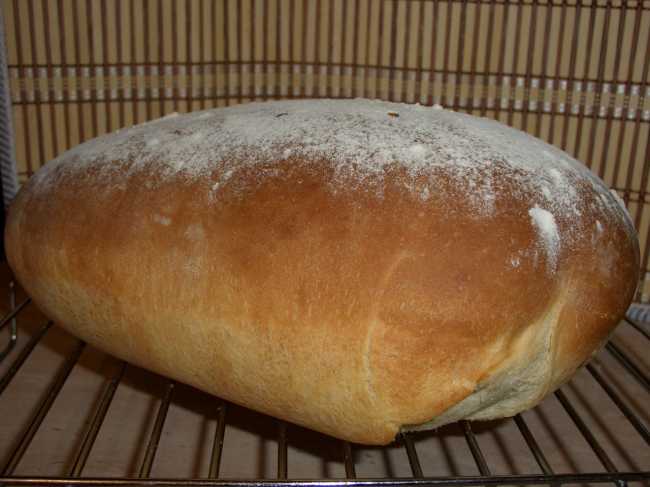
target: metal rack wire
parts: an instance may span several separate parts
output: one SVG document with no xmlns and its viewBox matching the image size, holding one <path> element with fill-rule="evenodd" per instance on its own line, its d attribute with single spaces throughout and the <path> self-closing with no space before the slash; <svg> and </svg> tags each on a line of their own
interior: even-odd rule
<svg viewBox="0 0 650 487">
<path fill-rule="evenodd" d="M 621 471 L 568 397 L 561 389 L 555 392 L 555 397 L 598 459 L 605 471 L 581 473 L 556 473 L 525 419 L 520 413 L 512 419 L 540 469 L 541 473 L 510 475 L 493 475 L 470 422 L 460 421 L 464 437 L 480 475 L 466 476 L 425 477 L 411 433 L 401 434 L 398 442 L 405 451 L 411 469 L 411 478 L 357 479 L 353 453 L 355 446 L 342 440 L 339 444 L 340 455 L 345 467 L 345 479 L 319 479 L 315 480 L 293 479 L 288 477 L 288 447 L 290 439 L 286 422 L 269 418 L 277 423 L 277 479 L 224 480 L 219 478 L 222 451 L 229 446 L 223 442 L 228 413 L 228 404 L 215 398 L 215 412 L 216 426 L 213 438 L 207 478 L 164 479 L 151 477 L 152 468 L 167 416 L 177 385 L 172 379 L 166 381 L 137 475 L 133 477 L 92 478 L 82 476 L 86 464 L 128 365 L 121 361 L 114 373 L 107 378 L 100 397 L 82 434 L 78 449 L 66 475 L 58 477 L 15 476 L 16 469 L 85 349 L 85 342 L 78 340 L 72 350 L 58 369 L 55 377 L 27 424 L 0 473 L 0 485 L 49 485 L 118 486 L 155 485 L 246 487 L 262 486 L 332 486 L 387 487 L 437 485 L 558 485 L 574 483 L 613 483 L 619 486 L 635 481 L 650 482 L 650 468 L 639 471 Z M 594 384 L 605 392 L 645 443 L 650 454 L 650 430 L 597 368 L 588 363 L 586 369 L 593 379 Z M 16 355 L 0 381 L 0 395 L 2 395 L 37 345 L 51 329 L 52 322 L 42 324 Z M 650 379 L 620 345 L 610 340 L 605 349 L 643 389 L 646 394 L 650 394 Z M 31 303 L 26 299 L 12 309 L 0 322 L 0 330 L 6 326 Z M 637 333 L 640 340 L 650 341 L 647 330 L 626 317 L 626 324 Z"/>
</svg>

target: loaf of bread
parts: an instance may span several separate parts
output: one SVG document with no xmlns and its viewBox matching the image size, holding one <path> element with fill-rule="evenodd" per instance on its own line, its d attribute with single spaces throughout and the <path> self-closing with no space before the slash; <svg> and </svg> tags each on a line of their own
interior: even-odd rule
<svg viewBox="0 0 650 487">
<path fill-rule="evenodd" d="M 44 313 L 81 339 L 118 357 L 239 404 L 355 443 L 386 444 L 400 431 L 432 428 L 464 418 L 477 420 L 511 416 L 534 405 L 565 381 L 602 346 L 630 303 L 638 281 L 639 250 L 634 228 L 620 200 L 588 169 L 555 147 L 497 122 L 437 108 L 363 100 L 308 100 L 258 103 L 166 117 L 85 142 L 46 165 L 27 182 L 10 209 L 5 236 L 8 260 L 18 280 Z"/>
</svg>

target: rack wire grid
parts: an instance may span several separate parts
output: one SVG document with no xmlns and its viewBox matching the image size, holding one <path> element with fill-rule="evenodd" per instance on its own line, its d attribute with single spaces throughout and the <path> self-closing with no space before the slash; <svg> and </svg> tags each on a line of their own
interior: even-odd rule
<svg viewBox="0 0 650 487">
<path fill-rule="evenodd" d="M 445 107 L 496 119 L 549 141 L 581 160 L 621 195 L 638 230 L 642 249 L 642 274 L 637 301 L 650 301 L 650 214 L 648 196 L 650 177 L 650 1 L 637 0 L 1 0 L 7 73 L 2 130 L 12 123 L 13 148 L 0 154 L 14 164 L 22 183 L 45 162 L 86 139 L 164 115 L 258 100 L 323 97 L 364 97 Z M 0 357 L 0 460 L 5 456 L 0 485 L 210 485 L 247 487 L 267 485 L 471 485 L 650 484 L 648 326 L 626 318 L 604 349 L 574 379 L 533 410 L 495 424 L 461 422 L 428 434 L 403 434 L 389 448 L 368 448 L 339 441 L 243 410 L 113 359 L 65 334 L 39 314 L 3 268 L 9 302 L 0 330 L 7 330 L 8 342 Z M 204 419 L 198 423 L 178 423 L 178 411 L 186 406 Z M 255 456 L 262 464 L 244 471 L 231 466 Z M 5 198 L 13 194 L 4 169 L 2 175 Z M 248 434 L 260 438 L 259 451 L 251 451 Z M 188 424 L 198 432 L 193 442 L 186 436 Z M 199 451 L 199 461 L 186 458 L 187 450 Z"/>
</svg>

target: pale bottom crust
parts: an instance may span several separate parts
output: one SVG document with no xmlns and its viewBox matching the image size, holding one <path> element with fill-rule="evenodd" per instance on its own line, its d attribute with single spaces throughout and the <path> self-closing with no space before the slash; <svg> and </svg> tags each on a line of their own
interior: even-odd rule
<svg viewBox="0 0 650 487">
<path fill-rule="evenodd" d="M 523 348 L 533 352 L 512 354 L 511 358 L 505 361 L 497 372 L 493 374 L 486 380 L 478 384 L 473 393 L 441 414 L 427 422 L 415 425 L 402 425 L 399 431 L 425 431 L 464 419 L 471 420 L 489 420 L 513 416 L 536 405 L 554 388 L 559 384 L 553 384 L 554 335 L 559 322 L 561 312 L 567 298 L 567 292 L 561 292 L 546 314 L 529 327 L 517 340 L 515 349 Z"/>
</svg>

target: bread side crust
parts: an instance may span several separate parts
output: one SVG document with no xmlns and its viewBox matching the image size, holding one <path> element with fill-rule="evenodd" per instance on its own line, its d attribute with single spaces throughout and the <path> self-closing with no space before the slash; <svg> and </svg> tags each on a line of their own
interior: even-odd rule
<svg viewBox="0 0 650 487">
<path fill-rule="evenodd" d="M 552 257 L 530 213 L 536 197 L 505 176 L 497 189 L 491 214 L 477 213 L 472 196 L 459 190 L 454 179 L 438 167 L 433 175 L 440 191 L 426 198 L 404 190 L 406 184 L 421 185 L 398 167 L 387 171 L 380 179 L 335 178 L 332 161 L 295 157 L 233 172 L 214 200 L 212 190 L 221 170 L 190 181 L 179 177 L 160 180 L 154 170 L 128 171 L 128 161 L 113 161 L 125 167 L 115 184 L 106 185 L 102 168 L 69 169 L 65 159 L 48 174 L 31 179 L 11 206 L 5 235 L 8 260 L 19 281 L 47 315 L 87 342 L 121 358 L 251 408 L 354 442 L 382 445 L 392 440 L 402 424 L 435 426 L 461 417 L 483 419 L 512 414 L 536 403 L 542 395 L 566 380 L 602 343 L 626 309 L 638 278 L 638 248 L 623 214 L 602 202 L 603 198 L 587 180 L 578 185 L 580 220 L 555 218 L 562 245 Z M 488 185 L 477 176 L 476 185 Z"/>
</svg>

